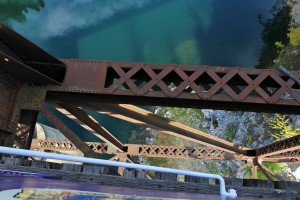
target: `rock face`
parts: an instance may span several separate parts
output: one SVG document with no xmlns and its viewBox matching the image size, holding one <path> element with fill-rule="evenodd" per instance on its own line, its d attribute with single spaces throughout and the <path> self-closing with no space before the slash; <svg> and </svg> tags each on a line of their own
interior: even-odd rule
<svg viewBox="0 0 300 200">
<path fill-rule="evenodd" d="M 296 26 L 300 26 L 300 1 L 298 0 L 296 0 L 296 2 L 294 6 L 293 4 L 292 14 L 293 20 L 294 18 L 295 24 Z"/>
<path fill-rule="evenodd" d="M 255 148 L 266 145 L 270 143 L 274 140 L 273 137 L 266 134 L 265 131 L 267 129 L 266 125 L 265 118 L 262 113 L 244 112 L 236 112 L 216 110 L 201 110 L 204 114 L 203 126 L 206 130 L 206 132 L 217 137 L 230 141 L 238 145 L 246 146 L 250 148 Z"/>
<path fill-rule="evenodd" d="M 219 138 L 221 138 L 234 143 L 235 144 L 248 147 L 252 149 L 267 145 L 275 141 L 271 134 L 271 131 L 266 122 L 266 121 L 274 119 L 274 114 L 268 114 L 249 112 L 237 112 L 216 110 L 202 109 L 202 115 L 197 110 L 197 115 L 190 114 L 194 111 L 184 112 L 181 110 L 168 109 L 162 110 L 162 108 L 158 108 L 153 112 L 179 122 L 186 123 L 192 121 L 191 125 L 196 128 L 208 133 Z M 206 161 L 200 160 L 196 161 L 188 160 L 184 162 L 177 162 L 180 160 L 172 161 L 172 166 L 168 166 L 171 167 L 206 172 L 221 174 L 225 176 L 232 172 L 245 163 L 238 161 Z M 288 180 L 295 180 L 299 179 L 300 171 L 299 165 L 288 165 L 283 168 L 281 176 L 282 175 Z M 296 116 L 289 116 L 291 126 L 300 126 L 300 116 Z M 152 142 L 155 141 L 155 131 L 152 130 L 150 135 L 148 129 L 145 134 L 148 136 L 147 140 Z M 241 178 L 245 178 L 246 170 L 237 174 L 236 177 Z M 201 116 L 197 121 L 191 116 Z M 187 141 L 185 145 L 191 145 Z M 154 139 L 150 139 L 152 134 Z M 183 143 L 178 143 L 179 147 Z M 182 115 L 178 117 L 178 113 Z M 177 115 L 175 119 L 174 118 L 175 114 Z"/>
</svg>

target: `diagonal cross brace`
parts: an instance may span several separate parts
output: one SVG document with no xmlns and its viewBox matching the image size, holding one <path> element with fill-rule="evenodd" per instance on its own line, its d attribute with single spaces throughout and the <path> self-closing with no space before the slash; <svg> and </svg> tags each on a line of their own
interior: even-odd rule
<svg viewBox="0 0 300 200">
<path fill-rule="evenodd" d="M 96 132 L 96 136 L 100 137 L 100 139 L 109 144 L 115 149 L 120 152 L 123 152 L 124 148 L 124 145 L 115 137 L 107 130 L 103 127 L 92 117 L 86 113 L 83 109 L 79 108 L 78 107 L 71 104 L 60 104 L 63 108 L 69 112 L 84 124 L 86 125 L 94 131 L 95 134 Z"/>
<path fill-rule="evenodd" d="M 250 150 L 248 148 L 239 146 L 225 140 L 223 140 L 200 131 L 171 120 L 162 117 L 142 109 L 135 106 L 124 104 L 113 105 L 109 104 L 103 104 L 97 105 L 93 104 L 89 104 L 87 107 L 99 111 L 109 111 L 121 114 L 126 116 L 143 122 L 152 126 L 154 126 L 164 130 L 171 131 L 167 133 L 190 141 L 192 141 L 204 145 L 212 146 L 223 150 L 228 152 L 246 155 L 251 154 Z"/>
<path fill-rule="evenodd" d="M 41 106 L 40 111 L 44 117 L 48 120 L 59 130 L 84 154 L 84 156 L 89 157 L 97 158 L 98 156 L 98 154 L 96 153 L 86 144 L 65 124 L 56 116 L 55 116 L 45 105 Z"/>
</svg>

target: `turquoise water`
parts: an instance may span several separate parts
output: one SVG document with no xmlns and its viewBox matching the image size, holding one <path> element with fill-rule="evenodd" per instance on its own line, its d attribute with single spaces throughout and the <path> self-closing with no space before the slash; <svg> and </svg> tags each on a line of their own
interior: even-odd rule
<svg viewBox="0 0 300 200">
<path fill-rule="evenodd" d="M 26 14 L 27 22 L 23 24 L 12 22 L 13 28 L 33 41 L 52 54 L 59 58 L 99 59 L 125 61 L 138 61 L 160 63 L 175 63 L 251 67 L 256 66 L 262 42 L 260 36 L 262 28 L 258 21 L 258 15 L 267 16 L 270 9 L 275 0 L 193 0 L 129 0 L 123 1 L 103 0 L 77 1 L 71 1 L 45 0 L 45 7 L 39 11 L 30 11 Z M 127 142 L 128 137 L 137 126 L 102 115 L 96 115 L 99 122 L 118 137 L 123 142 Z M 95 140 L 92 136 L 80 130 L 81 137 L 86 140 Z"/>
</svg>

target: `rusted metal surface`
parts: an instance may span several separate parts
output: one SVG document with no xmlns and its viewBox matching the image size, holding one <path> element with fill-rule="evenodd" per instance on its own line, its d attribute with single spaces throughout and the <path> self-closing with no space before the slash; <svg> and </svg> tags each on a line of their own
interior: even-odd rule
<svg viewBox="0 0 300 200">
<path fill-rule="evenodd" d="M 133 155 L 151 157 L 177 158 L 203 159 L 206 160 L 246 160 L 247 158 L 242 156 L 232 155 L 228 155 L 229 153 L 212 148 L 206 147 L 192 147 L 164 146 L 157 145 L 135 144 L 126 144 L 125 146 L 127 151 L 120 153 L 116 151 L 109 150 L 109 144 L 105 143 L 89 142 L 84 142 L 97 153 L 102 154 L 116 154 L 118 158 L 127 155 Z M 55 140 L 37 139 L 33 139 L 31 149 L 61 150 L 62 151 L 77 151 L 79 150 L 74 144 L 69 141 Z"/>
<path fill-rule="evenodd" d="M 277 174 L 272 171 L 268 168 L 262 164 L 259 164 L 260 168 L 260 169 L 270 181 L 271 180 L 273 179 L 268 175 L 270 174 L 278 180 L 281 181 L 285 180 L 284 179 L 284 178 Z"/>
<path fill-rule="evenodd" d="M 145 123 L 163 130 L 167 130 L 167 133 L 184 139 L 190 141 L 201 144 L 206 146 L 210 146 L 232 153 L 234 152 L 238 154 L 248 155 L 252 154 L 248 148 L 239 146 L 230 142 L 218 138 L 205 133 L 182 124 L 168 119 L 155 114 L 145 110 L 132 105 L 124 104 L 112 105 L 114 104 L 100 104 L 96 105 L 94 104 L 92 105 L 87 105 L 87 107 L 97 111 L 109 111 L 121 114 L 128 117 L 141 121 Z"/>
<path fill-rule="evenodd" d="M 44 117 L 48 120 L 70 140 L 86 157 L 92 157 L 96 158 L 98 157 L 96 153 L 77 136 L 73 131 L 56 116 L 45 106 L 42 106 L 40 110 Z"/>
<path fill-rule="evenodd" d="M 18 94 L 20 86 L 20 83 L 13 78 L 13 77 L 6 73 L 1 70 L 0 71 L 0 89 L 1 93 L 0 98 L 0 129 L 10 132 L 14 132 L 15 129 L 17 124 L 15 124 L 15 117 L 14 113 L 18 99 Z"/>
<path fill-rule="evenodd" d="M 275 158 L 263 157 L 265 158 L 259 158 L 266 162 L 270 162 L 283 163 L 299 164 L 300 164 L 300 157 L 294 158 L 285 157 L 279 158 L 281 157 Z"/>
<path fill-rule="evenodd" d="M 74 116 L 80 121 L 84 124 L 89 127 L 94 131 L 96 135 L 100 136 L 101 140 L 107 143 L 108 143 L 119 152 L 123 152 L 124 150 L 124 145 L 113 135 L 106 129 L 102 126 L 91 116 L 86 113 L 82 108 L 77 108 L 79 107 L 69 104 L 60 104 L 65 110 L 66 111 L 62 110 L 59 111 L 65 112 L 65 111 L 69 112 Z M 68 113 L 64 113 L 67 114 L 68 116 Z M 69 117 L 71 117 L 70 114 Z"/>
<path fill-rule="evenodd" d="M 283 152 L 284 153 L 280 153 L 269 157 L 274 159 L 279 158 L 286 158 L 295 159 L 299 159 L 300 161 L 300 146 L 298 150 Z"/>
<path fill-rule="evenodd" d="M 3 53 L 0 48 L 0 68 L 4 71 L 11 74 L 19 80 L 26 83 L 38 85 L 56 84 L 60 84 L 60 83 L 44 74 L 34 69 L 12 57 L 4 53 Z"/>
<path fill-rule="evenodd" d="M 28 137 L 26 138 L 25 147 L 24 145 L 25 149 L 28 149 L 29 151 L 31 146 L 34 133 L 35 127 L 37 120 L 38 115 L 38 111 L 32 111 L 32 114 L 30 120 L 30 125 L 29 123 L 30 128 L 29 130 Z"/>
<path fill-rule="evenodd" d="M 132 145 L 127 145 L 128 147 L 127 154 L 131 155 L 142 156 L 154 157 L 177 158 L 192 158 L 196 159 L 213 160 L 245 160 L 246 158 L 242 156 L 235 155 L 233 154 L 229 155 L 230 153 L 222 151 L 222 150 L 209 147 L 185 147 L 171 146 L 149 145 L 140 145 L 130 144 Z"/>
<path fill-rule="evenodd" d="M 10 140 L 14 139 L 12 138 L 13 134 L 4 130 L 1 130 L 0 128 L 0 146 L 13 146 L 10 144 L 11 142 Z M 1 159 L 1 154 L 0 157 Z"/>
<path fill-rule="evenodd" d="M 300 150 L 300 135 L 298 135 L 296 136 L 278 141 L 260 148 L 254 149 L 256 153 L 256 156 L 263 157 L 268 157 L 274 155 L 280 154 L 286 152 L 290 152 L 290 154 L 293 154 L 294 151 L 296 151 Z"/>
<path fill-rule="evenodd" d="M 79 151 L 79 149 L 73 143 L 69 141 L 59 140 L 55 140 L 37 139 L 33 139 L 31 149 L 41 149 L 59 151 L 57 150 L 66 151 Z M 100 154 L 109 154 L 108 149 L 108 144 L 104 143 L 89 142 L 85 142 L 89 147 L 91 149 L 97 153 Z"/>
<path fill-rule="evenodd" d="M 299 108 L 300 98 L 299 87 L 293 79 L 273 69 L 252 69 L 233 67 L 218 67 L 196 66 L 137 63 L 105 61 L 77 60 L 64 60 L 68 68 L 65 80 L 62 86 L 51 87 L 47 96 L 48 101 L 79 101 L 89 103 L 94 102 L 127 103 L 134 104 L 163 105 L 183 107 L 209 108 L 218 109 L 248 111 L 267 112 L 290 113 L 299 113 Z M 300 72 L 292 72 L 296 77 L 300 78 Z"/>
<path fill-rule="evenodd" d="M 224 145 L 228 145 L 237 149 L 237 151 L 243 150 L 247 151 L 248 149 L 249 148 L 239 146 L 229 142 L 210 135 L 198 130 L 194 129 L 183 124 L 177 122 L 171 121 L 170 120 L 152 113 L 143 109 L 130 105 L 121 105 L 121 106 L 102 104 L 101 109 L 101 113 L 104 113 L 117 118 L 133 123 L 147 127 L 150 127 L 160 131 L 164 133 L 178 136 L 178 134 L 171 131 L 167 129 L 167 131 L 164 126 L 158 125 L 154 123 L 150 123 L 143 121 L 143 118 L 137 118 L 139 117 L 134 118 L 126 116 L 127 115 L 123 113 L 121 114 L 114 114 L 115 110 L 107 109 L 104 108 L 108 108 L 117 107 L 119 108 L 123 106 L 127 107 L 132 112 L 134 112 L 148 118 L 150 119 L 152 115 L 153 121 L 154 121 L 167 124 L 176 128 L 180 127 L 182 129 L 192 132 L 191 134 L 197 135 L 197 134 L 202 136 L 208 140 L 222 142 L 220 143 L 224 143 Z M 196 140 L 187 136 L 180 135 L 179 137 L 198 143 L 205 145 L 209 144 L 211 146 L 216 146 L 212 144 L 207 142 Z M 57 108 L 58 110 L 64 114 L 72 119 L 76 120 L 67 112 L 59 108 Z M 230 152 L 232 151 L 227 149 L 224 151 Z M 75 106 L 73 110 L 73 113 L 76 109 Z M 221 151 L 223 149 L 219 147 L 218 147 Z M 107 142 L 111 143 L 110 140 Z"/>
<path fill-rule="evenodd" d="M 273 162 L 300 163 L 300 135 L 287 139 L 253 150 L 234 144 L 159 116 L 128 104 L 143 105 L 170 106 L 263 112 L 299 114 L 300 110 L 300 87 L 299 83 L 300 72 L 287 72 L 283 74 L 273 69 L 250 69 L 234 67 L 215 67 L 121 62 L 105 61 L 77 60 L 58 60 L 7 27 L 0 23 L 0 145 L 11 145 L 13 134 L 17 131 L 15 139 L 21 148 L 29 148 L 32 137 L 33 129 L 29 132 L 25 127 L 17 129 L 17 123 L 27 123 L 28 118 L 24 110 L 36 112 L 40 110 L 46 118 L 60 130 L 70 141 L 33 141 L 33 148 L 38 148 L 52 150 L 80 150 L 88 157 L 97 157 L 99 153 L 106 154 L 116 154 L 115 158 L 124 161 L 128 160 L 128 155 L 176 158 L 189 158 L 211 160 L 243 160 L 248 162 L 236 171 L 244 170 L 248 166 L 252 167 L 253 178 L 257 178 L 257 168 L 263 171 L 268 179 L 281 178 L 260 163 L 264 162 Z M 88 108 L 140 125 L 153 128 L 165 133 L 204 145 L 206 147 L 185 147 L 142 145 L 124 145 L 82 109 Z M 42 104 L 46 102 L 62 105 L 63 109 L 57 109 L 107 143 L 84 143 L 76 134 L 48 109 Z"/>
<path fill-rule="evenodd" d="M 137 144 L 125 144 L 125 150 L 124 154 L 130 155 L 143 156 L 155 157 L 176 158 L 189 158 L 194 159 L 217 160 L 242 160 L 250 162 L 246 165 L 250 165 L 255 157 L 250 157 L 233 154 L 223 151 L 218 148 L 206 147 L 196 147 L 188 146 L 190 147 L 170 146 L 157 145 Z M 34 149 L 60 150 L 65 151 L 78 151 L 78 149 L 71 141 L 55 140 L 37 139 L 33 139 L 31 148 Z M 118 154 L 119 152 L 114 149 L 111 149 L 109 144 L 105 143 L 91 142 L 85 142 L 90 148 L 97 153 L 102 154 Z M 264 162 L 278 162 L 296 164 L 300 164 L 300 156 L 288 157 L 290 156 L 279 156 L 277 157 L 257 157 L 256 159 L 260 160 Z M 245 166 L 241 169 L 243 169 L 247 166 Z"/>
</svg>

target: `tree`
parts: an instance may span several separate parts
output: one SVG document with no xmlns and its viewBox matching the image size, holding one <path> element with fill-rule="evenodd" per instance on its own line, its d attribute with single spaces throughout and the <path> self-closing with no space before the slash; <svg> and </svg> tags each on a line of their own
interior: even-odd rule
<svg viewBox="0 0 300 200">
<path fill-rule="evenodd" d="M 266 121 L 269 126 L 272 130 L 272 135 L 275 139 L 276 140 L 280 140 L 280 139 L 292 137 L 298 135 L 298 134 L 300 130 L 298 127 L 293 129 L 291 125 L 289 123 L 289 119 L 288 117 L 284 115 L 276 114 L 274 119 Z"/>
<path fill-rule="evenodd" d="M 291 14 L 292 4 L 291 4 L 284 0 L 278 0 L 271 10 L 272 18 L 265 20 L 260 15 L 259 21 L 263 26 L 264 28 L 261 35 L 264 44 L 263 45 L 260 53 L 259 60 L 259 64 L 255 68 L 263 68 L 272 67 L 274 63 L 273 62 L 279 55 L 278 49 L 276 45 L 276 42 L 280 41 L 282 45 L 286 46 L 289 42 L 289 39 L 287 35 L 289 31 L 292 19 Z"/>
<path fill-rule="evenodd" d="M 288 33 L 288 36 L 290 40 L 290 43 L 294 46 L 300 47 L 300 28 L 291 28 L 290 31 L 290 33 Z"/>
<path fill-rule="evenodd" d="M 10 24 L 11 20 L 14 20 L 20 23 L 23 23 L 27 21 L 26 17 L 26 13 L 28 13 L 30 9 L 31 10 L 40 11 L 43 7 L 44 9 L 45 4 L 43 0 L 0 0 L 0 22 L 4 23 L 8 25 Z"/>
</svg>

